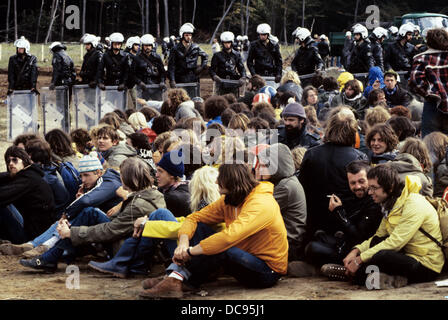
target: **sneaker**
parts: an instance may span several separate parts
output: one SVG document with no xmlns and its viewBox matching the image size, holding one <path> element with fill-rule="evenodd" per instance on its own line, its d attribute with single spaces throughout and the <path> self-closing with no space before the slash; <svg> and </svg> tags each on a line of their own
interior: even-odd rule
<svg viewBox="0 0 448 320">
<path fill-rule="evenodd" d="M 18 262 L 23 266 L 37 270 L 43 270 L 46 272 L 50 273 L 54 273 L 57 269 L 57 264 L 55 263 L 50 263 L 43 260 L 39 257 L 35 258 L 29 259 L 22 259 Z"/>
<path fill-rule="evenodd" d="M 5 243 L 0 245 L 0 252 L 4 255 L 19 255 L 34 248 L 32 244 L 28 243 L 18 244 Z"/>
<path fill-rule="evenodd" d="M 408 284 L 408 280 L 406 277 L 400 276 L 394 276 L 379 272 L 379 287 L 372 286 L 373 289 L 381 290 L 385 290 L 404 287 Z M 367 276 L 366 283 L 370 283 L 374 284 L 375 280 L 376 279 L 371 279 L 376 276 L 373 272 Z"/>
<path fill-rule="evenodd" d="M 333 280 L 346 281 L 348 280 L 348 278 L 345 273 L 346 273 L 346 269 L 344 266 L 336 264 L 326 264 L 321 267 L 321 273 L 329 278 Z"/>
<path fill-rule="evenodd" d="M 31 258 L 39 256 L 49 250 L 49 247 L 45 245 L 42 244 L 36 247 L 31 250 L 24 252 L 22 256 L 26 258 Z"/>
<path fill-rule="evenodd" d="M 288 269 L 287 273 L 289 276 L 296 277 L 308 277 L 315 276 L 319 274 L 319 269 L 314 266 L 310 264 L 303 261 L 293 261 L 288 264 Z"/>
</svg>

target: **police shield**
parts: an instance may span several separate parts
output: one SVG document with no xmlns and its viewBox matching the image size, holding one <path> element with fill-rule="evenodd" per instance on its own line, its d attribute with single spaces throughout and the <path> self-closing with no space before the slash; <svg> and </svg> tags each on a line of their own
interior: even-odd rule
<svg viewBox="0 0 448 320">
<path fill-rule="evenodd" d="M 83 128 L 88 130 L 92 127 L 98 125 L 98 107 L 97 90 L 86 85 L 73 85 L 73 91 L 75 110 L 75 120 L 76 128 Z"/>
<path fill-rule="evenodd" d="M 200 97 L 200 83 L 198 82 L 194 82 L 192 83 L 177 83 L 176 86 L 177 88 L 181 88 L 187 91 L 187 95 L 188 94 L 190 98 L 199 97 Z"/>
<path fill-rule="evenodd" d="M 118 86 L 106 86 L 106 90 L 100 90 L 98 87 L 97 89 L 99 97 L 99 104 L 98 102 L 99 110 L 99 116 L 98 121 L 107 113 L 112 112 L 116 109 L 118 109 L 124 112 L 126 110 L 127 102 L 127 90 L 117 91 Z"/>
<path fill-rule="evenodd" d="M 26 133 L 36 133 L 38 130 L 38 114 L 37 103 L 38 103 L 36 94 L 28 90 L 15 90 L 7 99 L 7 137 L 8 141 L 12 141 L 19 135 Z"/>
<path fill-rule="evenodd" d="M 61 129 L 68 134 L 70 131 L 70 122 L 69 95 L 68 88 L 64 86 L 57 86 L 55 90 L 51 90 L 47 87 L 43 87 L 41 90 L 41 102 L 43 114 L 43 126 L 44 134 L 54 129 Z"/>
<path fill-rule="evenodd" d="M 245 92 L 245 85 L 244 83 L 241 87 L 239 80 L 238 80 L 221 79 L 219 83 L 215 81 L 213 83 L 213 94 L 216 95 L 223 95 L 229 93 L 233 93 L 237 98 L 241 96 L 244 96 Z"/>
<path fill-rule="evenodd" d="M 262 77 L 265 81 L 267 86 L 271 86 L 276 89 L 278 88 L 280 84 L 275 82 L 275 77 Z"/>
<path fill-rule="evenodd" d="M 137 90 L 137 98 L 140 98 L 145 100 L 160 101 L 164 101 L 166 98 L 166 91 L 162 90 L 158 84 L 152 84 L 148 85 L 145 85 L 146 89 L 142 90 L 139 86 L 136 86 Z M 137 105 L 137 109 L 138 109 L 142 108 L 140 104 L 135 104 Z"/>
</svg>

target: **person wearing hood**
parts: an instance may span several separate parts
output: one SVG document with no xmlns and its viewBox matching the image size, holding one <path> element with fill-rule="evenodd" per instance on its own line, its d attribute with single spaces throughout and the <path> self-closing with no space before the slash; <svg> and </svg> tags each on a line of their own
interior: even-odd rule
<svg viewBox="0 0 448 320">
<path fill-rule="evenodd" d="M 280 209 L 286 228 L 289 247 L 288 256 L 289 261 L 299 260 L 303 257 L 304 247 L 304 240 L 306 221 L 306 202 L 305 193 L 302 186 L 296 176 L 294 175 L 295 171 L 294 163 L 291 151 L 285 144 L 278 143 L 262 150 L 258 155 L 258 166 L 255 167 L 255 177 L 260 181 L 268 181 L 274 183 L 274 197 L 279 205 Z"/>
<path fill-rule="evenodd" d="M 371 68 L 370 68 L 368 77 L 369 85 L 365 88 L 363 93 L 364 97 L 368 99 L 369 95 L 370 92 L 374 89 L 383 89 L 385 86 L 383 72 L 380 67 L 376 66 Z"/>
<path fill-rule="evenodd" d="M 359 80 L 350 80 L 345 83 L 343 91 L 332 99 L 330 106 L 332 108 L 342 105 L 347 105 L 354 109 L 358 118 L 360 119 L 364 119 L 365 111 L 367 107 L 367 99 L 363 95 L 361 86 Z"/>
<path fill-rule="evenodd" d="M 110 167 L 115 168 L 119 168 L 122 162 L 128 158 L 136 156 L 137 154 L 136 150 L 132 147 L 126 144 L 119 143 L 119 137 L 116 131 L 112 126 L 106 126 L 99 129 L 97 133 L 98 149 L 102 156 L 107 162 Z"/>
<path fill-rule="evenodd" d="M 343 72 L 338 76 L 337 81 L 339 87 L 339 91 L 342 92 L 346 83 L 351 80 L 353 80 L 355 79 L 353 75 L 349 72 L 345 72 L 347 71 Z"/>
<path fill-rule="evenodd" d="M 297 72 L 299 76 L 315 73 L 317 71 L 321 71 L 325 69 L 324 61 L 320 55 L 317 47 L 312 45 L 316 42 L 311 38 L 311 34 L 309 30 L 305 28 L 300 28 L 295 35 L 295 36 L 299 41 L 300 46 L 296 53 L 295 57 L 291 63 L 291 69 L 296 72 Z M 304 83 L 303 86 L 307 86 Z"/>
<path fill-rule="evenodd" d="M 30 90 L 33 92 L 37 92 L 36 88 L 38 75 L 37 60 L 36 56 L 30 54 L 30 42 L 22 36 L 22 37 L 14 42 L 14 46 L 16 47 L 16 54 L 9 58 L 8 69 L 8 88 L 7 93 L 8 95 L 12 94 L 14 90 Z"/>
<path fill-rule="evenodd" d="M 367 28 L 361 25 L 359 25 L 354 28 L 353 32 L 354 38 L 354 45 L 350 54 L 350 62 L 348 66 L 347 71 L 354 73 L 367 73 L 375 64 L 372 54 L 372 50 L 370 41 L 368 38 L 368 32 Z"/>
</svg>

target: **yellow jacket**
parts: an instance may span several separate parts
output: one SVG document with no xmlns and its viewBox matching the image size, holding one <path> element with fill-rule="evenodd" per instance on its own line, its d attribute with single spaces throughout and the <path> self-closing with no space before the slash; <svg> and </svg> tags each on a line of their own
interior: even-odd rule
<svg viewBox="0 0 448 320">
<path fill-rule="evenodd" d="M 442 239 L 438 214 L 434 208 L 419 192 L 421 186 L 420 179 L 416 176 L 406 176 L 406 182 L 403 191 L 388 216 L 383 218 L 381 223 L 375 235 L 379 237 L 389 236 L 388 238 L 370 249 L 370 242 L 373 237 L 356 246 L 360 251 L 362 261 L 367 262 L 378 252 L 382 250 L 393 250 L 398 251 L 403 250 L 405 254 L 415 259 L 428 268 L 436 272 L 440 273 L 443 267 L 445 259 L 442 250 L 430 239 L 422 233 L 419 229 L 421 227 L 441 243 Z"/>
<path fill-rule="evenodd" d="M 242 205 L 237 208 L 224 203 L 224 196 L 201 210 L 187 216 L 179 232 L 179 236 L 184 233 L 191 239 L 196 229 L 197 223 L 214 224 L 225 222 L 226 228 L 220 232 L 214 234 L 200 242 L 205 255 L 217 254 L 235 246 L 261 259 L 273 270 L 281 274 L 286 274 L 288 261 L 288 246 L 286 230 L 279 206 L 273 196 L 274 185 L 269 182 L 260 182 L 247 197 Z"/>
</svg>

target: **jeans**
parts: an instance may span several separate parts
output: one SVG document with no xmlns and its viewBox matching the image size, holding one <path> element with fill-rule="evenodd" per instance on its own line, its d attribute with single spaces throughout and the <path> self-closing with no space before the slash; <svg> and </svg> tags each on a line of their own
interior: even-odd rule
<svg viewBox="0 0 448 320">
<path fill-rule="evenodd" d="M 24 223 L 23 218 L 19 211 L 12 204 L 7 206 L 0 209 L 0 239 L 10 240 L 13 244 L 20 244 L 26 242 L 27 238 L 24 228 Z"/>
<path fill-rule="evenodd" d="M 445 134 L 448 134 L 448 115 L 443 113 L 439 111 L 434 103 L 425 100 L 423 108 L 421 123 L 421 130 L 422 138 L 434 131 L 439 131 Z"/>
<path fill-rule="evenodd" d="M 214 274 L 221 269 L 227 274 L 231 275 L 244 285 L 248 287 L 259 288 L 264 288 L 271 287 L 276 284 L 281 275 L 271 269 L 264 261 L 249 253 L 236 247 L 233 247 L 221 253 L 214 255 L 203 255 L 195 256 L 187 263 L 185 267 L 181 267 L 173 263 L 167 269 L 167 271 L 177 271 L 183 275 L 186 280 L 192 285 L 197 287 L 211 279 Z M 194 246 L 204 239 L 215 233 L 212 228 L 202 223 L 198 223 L 196 231 L 193 237 L 190 241 L 190 245 Z"/>
</svg>

